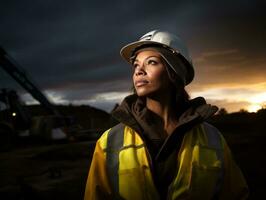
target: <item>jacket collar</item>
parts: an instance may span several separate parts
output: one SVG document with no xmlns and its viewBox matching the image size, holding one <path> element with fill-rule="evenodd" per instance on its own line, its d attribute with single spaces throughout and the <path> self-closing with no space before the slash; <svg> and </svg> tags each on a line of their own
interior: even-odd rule
<svg viewBox="0 0 266 200">
<path fill-rule="evenodd" d="M 133 94 L 126 97 L 118 107 L 112 112 L 112 116 L 118 121 L 127 125 L 133 128 L 137 128 L 140 119 L 147 123 L 151 127 L 155 119 L 161 119 L 148 109 L 145 106 L 141 100 L 137 95 Z M 184 124 L 194 119 L 198 118 L 202 120 L 206 120 L 215 114 L 218 110 L 217 106 L 212 105 L 210 104 L 206 104 L 206 100 L 202 97 L 197 97 L 190 100 L 189 103 L 188 108 L 180 115 L 179 120 L 179 124 Z"/>
<path fill-rule="evenodd" d="M 167 138 L 163 136 L 168 134 L 161 134 L 164 132 L 162 119 L 157 115 L 148 109 L 146 107 L 144 102 L 137 95 L 133 94 L 126 97 L 118 107 L 112 112 L 112 116 L 117 120 L 122 123 L 129 126 L 137 132 L 151 147 L 150 149 L 152 154 L 157 157 L 161 157 L 160 155 L 168 154 L 168 149 L 167 151 L 163 150 L 169 148 L 163 148 L 164 146 L 168 146 L 176 141 L 178 136 L 180 132 L 186 132 L 195 125 L 201 122 L 206 120 L 215 114 L 218 109 L 217 107 L 209 104 L 206 104 L 206 100 L 202 97 L 198 97 L 190 100 L 186 108 L 179 116 L 179 122 L 178 126 L 175 130 L 179 129 L 179 131 L 175 131 Z"/>
</svg>

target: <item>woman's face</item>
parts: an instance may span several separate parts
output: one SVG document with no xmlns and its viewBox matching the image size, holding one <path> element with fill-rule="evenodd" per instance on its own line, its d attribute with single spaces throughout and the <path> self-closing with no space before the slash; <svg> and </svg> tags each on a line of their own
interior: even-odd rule
<svg viewBox="0 0 266 200">
<path fill-rule="evenodd" d="M 136 58 L 133 63 L 133 80 L 134 86 L 138 96 L 144 96 L 148 97 L 152 95 L 160 95 L 170 90 L 170 82 L 166 68 L 166 63 L 158 52 L 154 50 L 148 50 L 146 51 L 141 51 L 141 52 L 137 54 Z"/>
</svg>

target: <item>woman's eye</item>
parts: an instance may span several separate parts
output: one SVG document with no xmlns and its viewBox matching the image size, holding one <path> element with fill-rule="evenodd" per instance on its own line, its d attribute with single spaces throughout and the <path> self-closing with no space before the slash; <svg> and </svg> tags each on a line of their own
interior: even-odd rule
<svg viewBox="0 0 266 200">
<path fill-rule="evenodd" d="M 138 64 L 134 64 L 132 65 L 133 69 L 134 69 L 138 67 Z"/>
<path fill-rule="evenodd" d="M 148 60 L 148 64 L 151 65 L 156 65 L 158 63 L 154 60 Z"/>
</svg>

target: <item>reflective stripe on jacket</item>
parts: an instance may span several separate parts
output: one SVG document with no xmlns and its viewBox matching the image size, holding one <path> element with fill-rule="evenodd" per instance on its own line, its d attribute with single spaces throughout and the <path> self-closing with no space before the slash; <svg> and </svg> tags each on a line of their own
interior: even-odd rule
<svg viewBox="0 0 266 200">
<path fill-rule="evenodd" d="M 208 123 L 204 122 L 195 126 L 186 133 L 177 157 L 179 165 L 178 173 L 172 182 L 169 187 L 167 199 L 246 199 L 248 192 L 246 183 L 241 172 L 233 160 L 229 149 L 224 139 L 217 129 Z M 146 147 L 142 139 L 139 134 L 129 127 L 120 123 L 116 126 L 106 131 L 97 142 L 90 169 L 85 192 L 85 200 L 98 199 L 157 200 L 159 196 L 154 183 L 152 175 L 152 164 Z"/>
</svg>

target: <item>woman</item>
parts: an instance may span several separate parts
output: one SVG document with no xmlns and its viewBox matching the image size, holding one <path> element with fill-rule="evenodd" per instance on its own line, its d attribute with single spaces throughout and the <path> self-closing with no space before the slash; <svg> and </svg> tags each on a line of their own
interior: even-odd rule
<svg viewBox="0 0 266 200">
<path fill-rule="evenodd" d="M 134 93 L 125 98 L 121 104 L 112 114 L 120 123 L 105 132 L 97 142 L 90 169 L 85 192 L 85 199 L 130 199 L 139 200 L 150 199 L 154 200 L 162 199 L 246 199 L 248 195 L 248 189 L 242 174 L 232 158 L 230 151 L 223 137 L 215 127 L 204 121 L 216 113 L 218 108 L 206 103 L 204 98 L 200 97 L 190 100 L 184 88 L 193 80 L 194 74 L 193 66 L 187 50 L 180 39 L 167 32 L 155 30 L 148 33 L 141 37 L 139 41 L 131 43 L 121 49 L 121 56 L 134 66 L 132 76 L 134 87 Z"/>
</svg>

